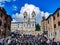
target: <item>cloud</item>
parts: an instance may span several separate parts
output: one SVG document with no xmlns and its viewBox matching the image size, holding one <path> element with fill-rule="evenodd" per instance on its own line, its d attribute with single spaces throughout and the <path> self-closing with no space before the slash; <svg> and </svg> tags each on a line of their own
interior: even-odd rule
<svg viewBox="0 0 60 45">
<path fill-rule="evenodd" d="M 22 15 L 25 11 L 29 14 L 30 13 L 31 15 L 32 11 L 36 11 L 35 12 L 37 16 L 40 12 L 39 8 L 34 5 L 30 4 L 25 4 L 21 9 L 20 13 L 22 13 Z"/>
<path fill-rule="evenodd" d="M 0 0 L 1 3 L 6 2 L 17 1 L 15 0 Z"/>
<path fill-rule="evenodd" d="M 17 10 L 17 6 L 15 5 L 13 5 L 13 10 L 16 11 Z"/>
<path fill-rule="evenodd" d="M 3 7 L 4 7 L 5 2 L 11 2 L 13 0 L 0 0 L 0 6 Z"/>
<path fill-rule="evenodd" d="M 18 13 L 12 15 L 13 21 L 19 22 L 23 21 L 23 15 L 22 15 Z"/>
<path fill-rule="evenodd" d="M 46 12 L 42 11 L 41 10 L 40 14 L 43 18 L 44 15 L 46 19 L 51 13 Z"/>
<path fill-rule="evenodd" d="M 17 0 L 12 0 L 15 1 Z"/>
<path fill-rule="evenodd" d="M 46 18 L 52 13 L 45 12 L 45 14 L 44 14 Z"/>
<path fill-rule="evenodd" d="M 13 14 L 12 18 L 13 18 L 18 21 L 21 21 L 23 20 L 23 13 L 26 11 L 29 15 L 29 12 L 31 14 L 34 9 L 35 12 L 37 16 L 40 12 L 39 8 L 31 4 L 26 4 L 21 8 L 20 13 L 21 14 L 15 13 L 17 14 Z M 22 19 L 22 20 L 21 20 L 21 19 Z"/>
<path fill-rule="evenodd" d="M 0 0 L 0 7 L 4 7 L 5 6 L 5 2 L 17 1 L 15 0 Z M 14 6 L 14 10 L 17 10 L 17 6 L 14 5 L 13 8 Z"/>
<path fill-rule="evenodd" d="M 0 2 L 6 2 L 4 1 L 8 2 L 11 2 L 13 0 L 0 0 Z"/>
<path fill-rule="evenodd" d="M 0 7 L 5 7 L 3 6 L 5 5 L 0 3 Z"/>
<path fill-rule="evenodd" d="M 12 22 L 16 22 L 16 20 L 14 18 Z"/>
<path fill-rule="evenodd" d="M 36 20 L 39 20 L 40 19 L 41 20 L 41 17 L 44 16 L 47 18 L 48 17 L 50 13 L 46 12 L 40 10 L 39 7 L 34 6 L 36 5 L 30 4 L 26 4 L 21 8 L 20 13 L 17 13 L 12 16 L 16 21 L 20 21 L 19 22 L 23 20 L 23 14 L 25 11 L 26 11 L 29 16 L 29 12 L 31 16 L 32 11 L 35 11 L 36 15 Z M 39 16 L 40 16 L 40 17 L 39 18 Z M 22 20 L 21 20 L 21 19 L 22 19 Z M 39 21 L 39 22 L 40 22 L 40 21 Z"/>
<path fill-rule="evenodd" d="M 46 19 L 51 13 L 46 12 L 42 11 L 40 11 L 40 14 L 36 16 L 36 22 L 40 24 L 41 24 L 42 17 L 45 16 Z"/>
</svg>

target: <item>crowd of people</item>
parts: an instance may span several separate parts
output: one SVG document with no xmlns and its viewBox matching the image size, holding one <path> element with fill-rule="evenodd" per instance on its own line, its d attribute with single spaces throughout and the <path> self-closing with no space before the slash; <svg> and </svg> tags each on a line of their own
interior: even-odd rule
<svg viewBox="0 0 60 45">
<path fill-rule="evenodd" d="M 53 37 L 53 40 L 50 41 L 50 40 L 43 36 L 39 35 L 33 36 L 35 35 L 17 35 L 15 36 L 11 36 L 11 38 L 7 39 L 4 38 L 3 42 L 1 43 L 0 44 L 1 45 L 60 45 L 60 43 L 55 42 Z"/>
</svg>

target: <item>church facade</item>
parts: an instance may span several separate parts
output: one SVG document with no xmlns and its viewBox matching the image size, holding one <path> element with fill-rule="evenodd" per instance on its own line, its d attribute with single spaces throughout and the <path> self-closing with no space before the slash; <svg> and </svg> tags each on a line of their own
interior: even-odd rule
<svg viewBox="0 0 60 45">
<path fill-rule="evenodd" d="M 35 31 L 36 18 L 36 15 L 34 11 L 31 11 L 33 12 L 28 14 L 26 11 L 23 13 L 23 22 L 11 22 L 11 32 L 13 32 L 17 30 L 18 30 L 23 33 L 26 34 L 24 33 L 28 34 L 32 34 L 30 33 Z"/>
</svg>

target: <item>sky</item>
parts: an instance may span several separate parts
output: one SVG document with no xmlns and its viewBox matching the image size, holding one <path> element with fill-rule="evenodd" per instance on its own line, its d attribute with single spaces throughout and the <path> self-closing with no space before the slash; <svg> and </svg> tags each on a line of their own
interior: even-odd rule
<svg viewBox="0 0 60 45">
<path fill-rule="evenodd" d="M 21 22 L 22 20 L 24 11 L 28 11 L 28 8 L 30 13 L 34 10 L 36 14 L 36 22 L 39 23 L 41 22 L 42 18 L 42 16 L 45 16 L 47 18 L 50 14 L 54 13 L 57 8 L 60 8 L 60 0 L 0 0 L 0 6 L 5 8 L 5 9 L 7 13 L 7 14 L 11 15 L 11 16 L 13 20 L 12 22 Z"/>
</svg>

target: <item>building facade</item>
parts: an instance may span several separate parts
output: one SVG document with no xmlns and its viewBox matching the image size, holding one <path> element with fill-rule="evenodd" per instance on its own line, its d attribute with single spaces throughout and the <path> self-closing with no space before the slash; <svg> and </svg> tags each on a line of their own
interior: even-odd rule
<svg viewBox="0 0 60 45">
<path fill-rule="evenodd" d="M 42 19 L 43 19 L 41 22 L 41 27 L 42 31 L 46 31 L 47 30 L 46 27 L 47 26 L 46 23 L 47 22 L 45 17 L 43 15 Z"/>
<path fill-rule="evenodd" d="M 46 27 L 45 31 L 46 29 L 48 32 L 48 38 L 53 39 L 54 37 L 56 41 L 60 41 L 60 38 L 57 36 L 60 36 L 59 33 L 60 35 L 60 8 L 58 8 L 54 13 L 48 16 L 49 17 L 40 23 L 42 24 L 40 25 L 44 25 L 42 23 L 46 23 L 46 25 L 42 26 L 44 29 Z M 44 30 L 43 28 L 42 30 Z M 44 22 L 45 21 L 47 22 Z M 44 26 L 45 26 L 45 27 L 44 27 Z"/>
<path fill-rule="evenodd" d="M 53 21 L 53 17 L 54 16 L 50 15 L 49 16 L 46 20 L 46 25 L 47 23 L 46 28 L 48 32 L 48 37 L 51 39 L 55 38 L 54 37 L 54 28 Z"/>
<path fill-rule="evenodd" d="M 54 26 L 55 36 L 56 40 L 59 40 L 60 42 L 60 37 L 59 39 L 60 33 L 60 8 L 56 10 L 53 15 L 53 20 Z"/>
<path fill-rule="evenodd" d="M 23 23 L 21 22 L 11 22 L 11 32 L 13 32 L 17 30 L 22 30 L 23 28 Z"/>
<path fill-rule="evenodd" d="M 18 30 L 20 30 L 20 32 L 28 34 L 30 34 L 35 31 L 35 27 L 36 19 L 36 15 L 34 11 L 33 12 L 28 14 L 26 11 L 23 13 L 23 22 L 12 22 L 11 25 L 11 30 L 12 32 Z"/>
<path fill-rule="evenodd" d="M 11 17 L 9 14 L 8 16 L 4 8 L 0 7 L 0 38 L 5 38 L 3 37 L 9 36 L 11 29 L 10 30 L 11 22 L 12 18 Z"/>
</svg>

